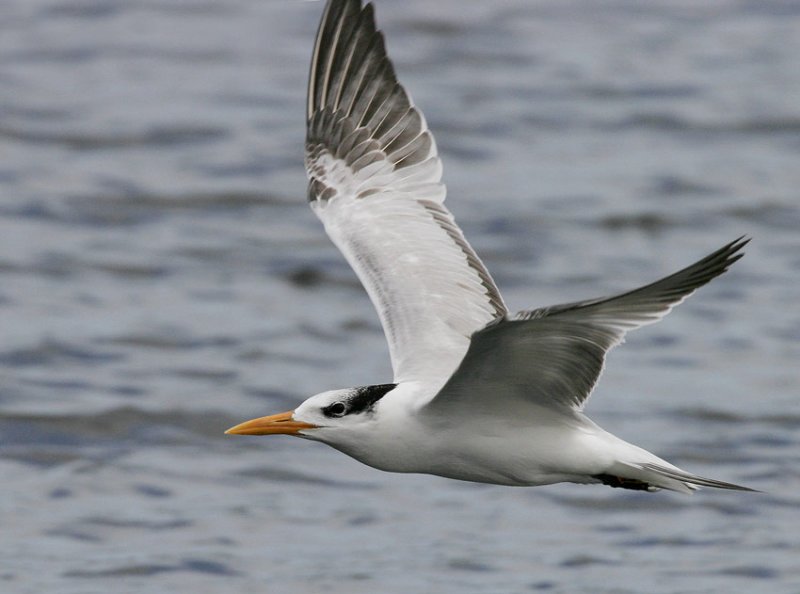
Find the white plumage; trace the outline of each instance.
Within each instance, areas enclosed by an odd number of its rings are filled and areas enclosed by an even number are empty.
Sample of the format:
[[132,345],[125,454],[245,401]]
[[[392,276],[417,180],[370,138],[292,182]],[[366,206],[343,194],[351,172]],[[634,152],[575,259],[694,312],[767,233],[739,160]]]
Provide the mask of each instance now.
[[493,280],[444,205],[445,194],[435,142],[421,114],[398,81],[375,23],[372,5],[361,6],[360,0],[330,0],[325,8],[313,51],[308,93],[306,153],[310,205],[363,284],[377,310],[387,338],[394,374],[393,383],[324,392],[308,399],[293,411],[251,420],[227,431],[238,434],[289,434],[322,441],[367,464],[387,471],[430,473],[457,479],[511,485],[539,485],[559,482],[594,483],[639,490],[669,489],[686,492],[702,486],[744,490],[748,488],[693,475],[601,429],[581,412],[601,372],[607,350],[622,342],[627,331],[658,321],[686,297],[737,261],[747,240],[738,239],[683,270],[651,284],[617,296],[510,314]]

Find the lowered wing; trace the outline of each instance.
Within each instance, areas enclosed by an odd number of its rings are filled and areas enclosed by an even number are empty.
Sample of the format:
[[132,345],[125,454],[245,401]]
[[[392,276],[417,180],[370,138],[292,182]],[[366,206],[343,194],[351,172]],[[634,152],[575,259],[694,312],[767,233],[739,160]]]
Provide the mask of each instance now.
[[499,408],[504,416],[512,416],[514,409],[532,404],[564,410],[581,410],[602,371],[606,354],[612,347],[622,342],[627,331],[658,321],[697,289],[725,271],[743,255],[739,252],[749,240],[740,238],[688,267],[651,284],[616,296],[520,312],[514,318],[499,320],[474,334],[467,353],[454,375],[424,410],[446,418],[446,410],[469,409],[471,415],[491,414]]

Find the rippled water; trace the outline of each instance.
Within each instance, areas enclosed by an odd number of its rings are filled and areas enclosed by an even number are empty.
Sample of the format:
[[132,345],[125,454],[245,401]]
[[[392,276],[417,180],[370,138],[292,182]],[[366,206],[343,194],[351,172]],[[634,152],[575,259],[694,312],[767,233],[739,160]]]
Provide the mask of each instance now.
[[672,271],[744,233],[754,238],[744,259],[658,325],[637,332],[616,352],[587,410],[604,427],[699,474],[750,485],[767,493],[640,494],[576,485],[514,489],[379,473],[318,444],[284,438],[247,439],[223,436],[224,429],[247,418],[284,410],[323,389],[386,382],[390,371],[381,329],[364,293],[306,206],[302,151],[305,76],[321,3],[292,1],[7,0],[0,5],[0,560],[0,592],[165,592],[552,592],[615,593],[800,592],[800,408],[800,61],[800,9],[795,1],[722,1],[379,1],[377,13],[402,78],[426,113],[443,153],[450,207],[515,308],[593,297],[627,289]]

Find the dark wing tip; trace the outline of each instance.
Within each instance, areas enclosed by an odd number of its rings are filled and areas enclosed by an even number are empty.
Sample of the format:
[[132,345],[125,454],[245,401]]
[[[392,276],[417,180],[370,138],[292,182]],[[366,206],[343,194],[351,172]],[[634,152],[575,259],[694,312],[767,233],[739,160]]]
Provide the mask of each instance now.
[[742,258],[744,254],[741,250],[752,240],[746,236],[741,236],[694,263],[674,273],[654,282],[624,293],[608,297],[535,309],[519,312],[514,319],[528,320],[556,315],[563,315],[591,309],[639,321],[633,327],[643,324],[648,320],[653,321],[653,314],[666,311],[686,298],[696,290],[728,270],[730,266]]
[[[350,100],[359,91],[358,82],[351,80],[366,73],[358,70],[362,65],[369,75],[374,75],[375,66],[369,64],[376,62],[388,62],[381,34],[376,28],[373,4],[367,4],[362,7],[361,0],[329,0],[322,15],[316,37],[310,66],[307,105],[307,122],[311,121],[315,113],[329,107],[339,99],[347,86],[352,86]],[[389,63],[389,78],[394,78],[394,74]],[[368,80],[361,83],[363,87]]]
[[742,235],[708,256],[708,259],[720,259],[724,264],[726,269],[732,264],[740,259],[744,256],[744,252],[740,252],[746,245],[750,243],[751,238],[745,235]]
[[[412,167],[425,162],[436,156],[435,144],[422,116],[399,81],[387,52],[383,35],[376,27],[373,4],[362,5],[361,0],[330,0],[324,10],[316,38],[310,66],[307,103],[306,164],[310,180],[309,201],[328,200],[334,192],[325,181],[327,171],[321,156],[327,154],[345,164],[353,173],[375,164],[390,166],[394,170]],[[412,187],[416,180],[407,183]]]
[[676,273],[672,277],[684,276],[683,282],[678,285],[675,289],[691,292],[727,271],[733,264],[742,258],[745,254],[741,250],[752,240],[748,237],[743,235],[729,243],[692,265]]
[[743,257],[742,248],[749,243],[750,238],[741,236],[691,265],[684,268],[673,274],[651,284],[631,292],[629,295],[640,294],[647,292],[654,298],[666,304],[676,303],[690,295],[697,289],[705,285],[728,270],[730,266]]

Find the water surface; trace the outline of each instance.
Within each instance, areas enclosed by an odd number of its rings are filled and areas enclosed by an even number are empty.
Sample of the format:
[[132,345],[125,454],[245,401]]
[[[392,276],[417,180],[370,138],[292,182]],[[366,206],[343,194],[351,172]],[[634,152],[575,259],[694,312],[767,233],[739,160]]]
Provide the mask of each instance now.
[[743,233],[754,237],[743,260],[659,324],[634,333],[613,355],[587,411],[604,427],[694,472],[763,489],[762,495],[703,491],[691,497],[662,493],[654,495],[575,485],[516,489],[379,473],[320,445],[286,438],[244,439],[222,435],[224,429],[245,419],[291,408],[311,394],[334,387],[386,382],[392,377],[380,325],[357,281],[306,206],[302,153],[305,77],[322,3],[242,0],[236,2],[7,0],[0,8],[0,342],[0,591],[17,593],[133,592],[450,593],[506,592],[623,593],[799,592],[800,343],[800,10],[791,2],[570,1],[378,2],[377,13],[401,77],[425,113],[443,154],[450,207],[514,308],[554,304],[630,289],[690,263]]

